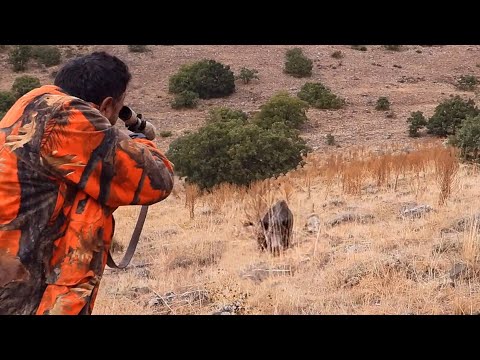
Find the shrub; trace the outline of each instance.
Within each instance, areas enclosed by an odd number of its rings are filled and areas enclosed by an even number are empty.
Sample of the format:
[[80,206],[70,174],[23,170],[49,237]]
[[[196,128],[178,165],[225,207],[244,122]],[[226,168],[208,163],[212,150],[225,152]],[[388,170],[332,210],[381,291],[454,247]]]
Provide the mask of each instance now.
[[145,45],[128,45],[128,50],[131,52],[139,53],[143,53],[148,51],[148,47]]
[[205,99],[223,97],[232,94],[235,90],[235,80],[234,75],[229,66],[226,66],[213,60],[203,60],[189,65],[185,65],[181,67],[177,74],[170,77],[169,82],[169,92],[176,94],[186,91],[196,92],[201,99]]
[[426,119],[421,111],[415,111],[417,112],[412,112],[410,116],[407,120],[409,124],[409,136],[412,137],[418,137],[419,135],[418,131],[424,127],[425,127],[427,123]]
[[280,124],[270,129],[264,129],[252,123],[245,123],[235,119],[230,121],[221,121],[211,122],[194,133],[178,138],[171,143],[167,155],[175,165],[177,174],[182,177],[186,177],[186,181],[197,184],[201,189],[209,189],[216,185],[224,182],[241,185],[247,185],[254,181],[284,174],[302,164],[308,148],[303,140],[293,131],[288,131]]
[[53,46],[45,45],[37,46],[32,47],[32,57],[37,60],[37,62],[44,65],[48,67],[54,66],[60,64],[61,60],[61,52],[57,47]]
[[463,121],[451,143],[456,146],[460,149],[460,154],[463,159],[470,160],[479,161],[480,141],[480,114],[475,117],[468,117]]
[[28,62],[32,55],[32,46],[28,45],[17,45],[10,51],[9,56],[9,62],[13,67],[13,71],[18,72],[25,71],[27,67]]
[[403,46],[401,45],[383,45],[386,50],[393,51],[399,51],[403,50]]
[[427,127],[427,132],[430,134],[441,136],[453,135],[462,122],[468,116],[474,117],[479,115],[480,111],[475,105],[472,99],[464,100],[458,96],[453,97],[455,98],[445,100],[436,107],[433,116],[428,120]]
[[338,51],[334,51],[331,55],[331,57],[336,59],[340,59],[344,57],[343,53],[341,51],[337,50]]
[[17,77],[14,82],[12,86],[12,91],[14,95],[17,99],[19,98],[28,92],[36,88],[41,86],[40,82],[38,78],[26,75],[25,76]]
[[260,127],[266,129],[271,128],[276,123],[284,124],[287,128],[298,129],[307,121],[306,111],[308,108],[308,103],[296,97],[292,97],[286,92],[278,92],[265,104],[260,107],[260,112],[255,115],[254,122]]
[[238,76],[236,76],[236,79],[241,79],[244,84],[248,84],[251,80],[255,79],[259,79],[258,75],[258,70],[254,69],[250,69],[243,67],[242,67]]
[[0,113],[1,113],[5,114],[11,107],[14,103],[15,103],[16,99],[13,93],[5,91],[1,91],[0,94]]
[[312,60],[308,59],[303,53],[302,49],[298,48],[288,49],[286,53],[286,58],[284,72],[297,78],[308,77],[312,75],[313,64]]
[[333,135],[329,133],[329,134],[326,135],[326,141],[327,145],[331,146],[335,145],[335,139]]
[[376,103],[375,109],[379,111],[385,111],[390,109],[390,102],[387,97],[379,97]]
[[362,51],[367,51],[367,47],[363,45],[352,45],[351,48],[355,50]]
[[458,80],[457,84],[457,88],[460,90],[465,91],[474,91],[478,84],[478,79],[473,75],[462,75]]
[[319,82],[315,83],[308,82],[303,85],[300,91],[297,95],[300,99],[305,101],[315,108],[324,109],[338,109],[342,108],[345,104],[345,100],[340,98],[331,92],[331,90]]
[[160,133],[159,133],[161,137],[166,138],[166,137],[170,137],[172,136],[172,132],[171,131],[167,131],[163,130],[165,131],[160,131]]
[[198,95],[196,92],[188,91],[184,91],[178,94],[177,94],[171,103],[171,107],[175,109],[186,108],[194,108],[197,106],[198,102]]

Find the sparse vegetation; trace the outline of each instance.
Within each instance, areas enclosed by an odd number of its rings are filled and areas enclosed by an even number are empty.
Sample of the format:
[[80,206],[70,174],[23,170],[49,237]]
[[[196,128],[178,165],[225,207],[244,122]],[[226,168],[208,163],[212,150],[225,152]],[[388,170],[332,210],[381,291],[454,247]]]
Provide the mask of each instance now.
[[337,95],[333,94],[329,88],[318,82],[316,83],[307,82],[307,83],[303,85],[298,95],[300,99],[305,101],[315,108],[324,109],[338,109],[342,108],[345,104],[345,100],[338,97]]
[[254,69],[250,69],[243,67],[242,67],[238,76],[236,76],[236,80],[237,79],[243,80],[241,81],[245,84],[251,83],[249,82],[254,79],[259,79],[258,75],[258,70]]
[[473,117],[477,116],[480,112],[472,99],[464,100],[458,96],[453,97],[455,98],[445,100],[436,107],[433,116],[428,121],[427,125],[428,133],[439,136],[455,135],[457,129],[460,125],[468,116]]
[[478,162],[480,159],[480,115],[473,117],[467,117],[461,124],[455,136],[450,140],[451,144],[459,148],[460,152],[460,156],[465,160],[474,161]]
[[194,108],[197,106],[199,97],[197,93],[192,91],[187,90],[175,95],[174,99],[171,103],[171,107],[174,109],[189,108]]
[[38,46],[32,46],[32,50],[31,54],[32,58],[36,59],[38,63],[42,64],[48,67],[54,66],[60,64],[61,60],[61,53],[59,49],[55,46],[45,45]]
[[41,86],[40,80],[37,78],[32,76],[26,75],[25,76],[17,77],[14,82],[12,86],[12,92],[17,99],[19,98],[28,92],[32,90]]
[[148,51],[148,49],[147,45],[128,45],[128,49],[130,52],[139,53],[143,53]]
[[383,45],[383,46],[386,50],[393,51],[401,51],[403,50],[403,46],[401,45]]
[[410,116],[407,120],[409,124],[409,136],[412,137],[418,137],[419,135],[418,131],[426,126],[427,122],[427,121],[422,112],[420,111],[415,111],[417,112],[412,112]]
[[294,48],[286,51],[286,55],[285,66],[284,71],[285,73],[298,78],[309,77],[312,75],[313,61],[304,55],[302,49],[298,48]]
[[355,50],[362,51],[367,51],[367,47],[363,45],[352,45],[351,48]]
[[226,66],[214,60],[203,60],[192,64],[182,66],[178,72],[169,79],[169,93],[178,94],[185,91],[189,91],[197,93],[201,99],[217,98],[227,96],[231,94],[235,91],[235,80],[234,75],[229,66]]
[[[96,313],[150,314],[167,312],[173,314],[210,314],[217,310],[234,314],[429,314],[476,313],[480,300],[470,287],[478,282],[477,266],[479,257],[477,224],[451,234],[442,231],[477,209],[479,173],[470,168],[459,168],[445,157],[446,151],[440,147],[421,146],[408,153],[389,152],[387,147],[383,155],[372,155],[368,150],[329,156],[309,156],[304,167],[279,178],[254,182],[247,188],[224,184],[202,194],[197,190],[194,199],[194,216],[190,219],[191,203],[183,204],[192,187],[187,184],[180,197],[170,199],[161,207],[152,207],[150,216],[158,221],[147,222],[144,229],[145,245],[157,254],[159,264],[148,266],[149,288],[137,287],[132,290],[132,276],[144,277],[144,268],[132,269],[131,273],[113,272],[105,275],[105,285],[101,288]],[[293,248],[277,259],[268,259],[256,249],[253,225],[277,199],[286,198],[295,217]],[[312,211],[321,214],[322,223],[333,224],[318,234],[303,231]],[[117,236],[127,243],[132,223],[118,222]],[[203,301],[175,301],[171,299],[199,293],[207,294]],[[128,299],[114,302],[109,291],[113,286]],[[119,209],[117,217],[130,219],[135,213],[127,207]],[[157,242],[158,236],[168,236],[169,242]],[[458,263],[466,264],[461,271],[454,272]],[[334,180],[327,192],[326,183],[332,176]],[[137,256],[146,260],[152,258],[140,252]],[[435,206],[442,195],[444,199],[442,206]],[[393,194],[396,174],[400,174]],[[157,284],[157,279],[167,280]],[[235,306],[225,307],[235,301]]]
[[163,131],[159,131],[161,132],[159,133],[161,137],[165,138],[173,136],[172,135],[172,131],[164,130]]
[[478,84],[478,79],[473,75],[462,75],[458,80],[457,84],[457,88],[460,90],[465,91],[474,91],[476,88]]
[[11,50],[9,54],[9,62],[12,66],[14,72],[19,72],[27,70],[27,64],[30,59],[32,55],[32,46],[28,45],[18,45]]
[[194,219],[195,215],[195,209],[197,202],[198,199],[201,193],[201,190],[196,183],[189,182],[185,184],[185,207],[189,209],[189,211],[190,219]]
[[344,54],[339,50],[335,51],[331,54],[331,57],[336,59],[340,59],[344,57]]
[[0,91],[0,114],[4,114],[1,117],[9,110],[11,106],[15,103],[16,99],[13,93],[12,92],[4,91]]
[[439,200],[439,205],[443,205],[450,195],[451,195],[453,183],[455,180],[459,168],[459,164],[456,152],[454,148],[449,148],[447,149],[442,149],[438,152],[434,158],[434,162],[435,176],[437,182],[440,189]]
[[60,64],[61,60],[61,52],[57,47],[48,45],[17,45],[10,51],[9,58],[9,62],[12,66],[14,72],[19,72],[27,70],[28,62],[32,59],[38,63],[48,67],[54,66]]
[[334,136],[330,133],[326,135],[326,144],[330,146],[336,145],[335,144],[335,140]]
[[380,111],[386,111],[390,109],[390,102],[388,98],[386,97],[379,97],[376,103],[375,110]]

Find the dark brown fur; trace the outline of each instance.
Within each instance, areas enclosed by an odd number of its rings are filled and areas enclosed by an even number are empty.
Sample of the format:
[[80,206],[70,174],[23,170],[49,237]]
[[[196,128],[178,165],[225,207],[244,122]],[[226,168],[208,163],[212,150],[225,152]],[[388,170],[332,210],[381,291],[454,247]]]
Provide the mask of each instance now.
[[259,246],[262,250],[266,250],[270,252],[275,256],[280,254],[280,252],[288,248],[290,243],[293,225],[293,214],[284,200],[279,201],[268,211],[260,222],[260,229],[257,240]]

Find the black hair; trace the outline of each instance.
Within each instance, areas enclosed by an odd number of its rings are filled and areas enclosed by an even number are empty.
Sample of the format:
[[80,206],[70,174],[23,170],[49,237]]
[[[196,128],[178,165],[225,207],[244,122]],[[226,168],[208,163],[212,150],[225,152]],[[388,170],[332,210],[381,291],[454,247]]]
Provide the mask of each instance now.
[[77,97],[85,101],[100,105],[105,98],[111,97],[118,101],[121,96],[126,90],[128,84],[131,79],[131,75],[127,65],[117,57],[103,52],[93,52],[93,53],[73,59],[64,65],[55,77],[54,84],[70,95]]

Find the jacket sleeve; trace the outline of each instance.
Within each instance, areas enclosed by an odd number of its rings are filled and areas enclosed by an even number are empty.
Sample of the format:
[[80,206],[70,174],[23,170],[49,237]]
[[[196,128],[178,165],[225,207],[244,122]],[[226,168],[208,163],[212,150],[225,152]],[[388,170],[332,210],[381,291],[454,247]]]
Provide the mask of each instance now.
[[72,183],[103,205],[114,208],[125,205],[150,205],[165,199],[170,193],[173,187],[173,166],[153,142],[145,139],[132,139],[116,127],[111,125],[108,120],[97,110],[81,100],[75,100],[54,113],[46,125],[41,147],[41,159],[44,166],[55,178]]
[[110,247],[113,234],[113,216],[105,216],[101,205],[83,192],[78,192],[73,202],[73,208],[77,211],[71,211],[63,236],[54,241],[52,255],[49,268],[46,274],[46,282],[47,286],[35,314],[42,315],[76,315],[83,314],[87,315],[92,313],[101,278],[106,264],[108,251]]

